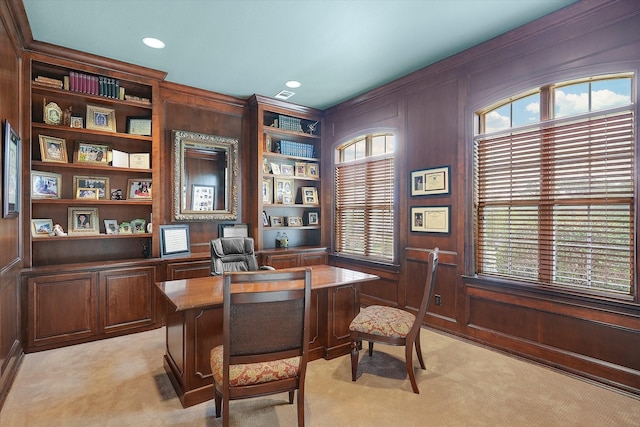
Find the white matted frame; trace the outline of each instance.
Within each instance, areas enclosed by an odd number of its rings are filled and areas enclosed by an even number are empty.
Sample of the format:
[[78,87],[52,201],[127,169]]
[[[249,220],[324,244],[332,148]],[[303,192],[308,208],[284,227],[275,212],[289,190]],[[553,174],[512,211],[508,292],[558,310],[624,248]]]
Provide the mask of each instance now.
[[159,225],[160,241],[160,253],[162,258],[180,256],[190,256],[190,247],[189,226],[186,224],[181,224],[177,225]]
[[435,168],[412,171],[410,175],[411,196],[435,195],[450,194],[450,166],[444,166]]
[[450,206],[431,206],[427,207],[423,206],[415,207],[411,207],[410,228],[412,232],[439,233],[446,234],[450,233]]

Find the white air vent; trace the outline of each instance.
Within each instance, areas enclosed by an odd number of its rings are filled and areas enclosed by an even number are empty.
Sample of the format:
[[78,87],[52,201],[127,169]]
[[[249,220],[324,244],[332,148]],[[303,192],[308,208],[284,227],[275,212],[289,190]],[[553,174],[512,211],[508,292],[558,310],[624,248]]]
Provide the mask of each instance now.
[[290,91],[284,90],[281,91],[275,95],[275,98],[279,99],[286,100],[293,96],[295,93]]

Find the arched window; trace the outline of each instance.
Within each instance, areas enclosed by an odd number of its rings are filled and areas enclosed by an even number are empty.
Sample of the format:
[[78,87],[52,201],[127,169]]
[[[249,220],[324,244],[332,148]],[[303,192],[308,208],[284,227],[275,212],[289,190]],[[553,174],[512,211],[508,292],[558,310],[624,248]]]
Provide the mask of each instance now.
[[633,74],[589,78],[544,87],[493,105],[477,113],[479,128],[474,140],[475,212],[475,272],[480,275],[497,276],[594,294],[632,295],[634,283],[635,237],[635,108],[632,97]]
[[394,161],[395,139],[392,134],[385,133],[361,136],[341,145],[336,149],[335,168],[335,206],[334,229],[334,252],[339,255],[351,256],[383,261],[394,261],[394,200]]

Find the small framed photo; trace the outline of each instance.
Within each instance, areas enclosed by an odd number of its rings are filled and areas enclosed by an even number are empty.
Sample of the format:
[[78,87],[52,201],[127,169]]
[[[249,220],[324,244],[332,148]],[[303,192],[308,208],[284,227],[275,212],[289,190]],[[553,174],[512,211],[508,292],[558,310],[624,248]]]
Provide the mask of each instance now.
[[2,167],[3,171],[2,176],[3,183],[2,190],[3,216],[5,218],[18,216],[20,210],[21,170],[21,139],[11,126],[8,120],[5,119],[4,126],[4,143],[2,149],[2,156],[3,162]]
[[100,144],[76,141],[74,155],[74,163],[84,163],[108,165],[110,160],[110,155],[111,147],[107,144]]
[[118,234],[132,234],[131,224],[128,222],[121,222],[118,229]]
[[294,174],[294,166],[292,165],[287,164],[284,164],[280,165],[280,170],[282,175],[291,176],[295,175]]
[[268,178],[264,178],[263,180],[262,187],[262,200],[264,204],[272,204],[273,202],[273,183],[272,179]]
[[269,218],[265,210],[264,212],[263,210],[262,214],[263,226],[267,227],[270,226]]
[[54,198],[61,199],[62,183],[61,184],[62,174],[37,171],[31,171],[31,196],[33,199]]
[[288,217],[287,218],[287,226],[291,227],[302,226],[302,217],[296,216],[290,216]]
[[302,194],[302,203],[308,205],[317,205],[318,203],[317,187],[303,187],[301,188]]
[[83,117],[74,115],[73,114],[70,118],[70,127],[73,128],[77,128],[81,129],[85,126],[84,125]]
[[264,135],[264,143],[263,150],[266,152],[271,152],[272,150],[272,140],[271,135],[270,135],[266,133]]
[[99,200],[99,190],[96,188],[84,188],[80,187],[76,189],[75,198],[77,199]]
[[411,215],[410,219],[411,223],[411,232],[440,233],[448,234],[450,231],[450,206],[430,206],[428,207],[411,207]]
[[116,123],[115,110],[113,109],[99,106],[87,105],[86,114],[87,119],[86,128],[88,129],[105,131],[110,132],[116,132]]
[[319,165],[316,163],[307,163],[307,176],[313,178],[319,178]]
[[317,211],[307,211],[303,220],[304,225],[319,225],[319,212]]
[[161,257],[182,256],[189,256],[191,252],[190,247],[189,226],[186,224],[182,224],[178,225],[159,225],[160,241],[160,249]]
[[43,119],[45,124],[54,125],[58,125],[62,124],[63,114],[61,109],[56,102],[52,102],[46,103],[46,100],[44,100]]
[[263,174],[270,174],[271,172],[269,161],[265,158],[263,160],[262,166]]
[[127,117],[127,133],[134,135],[151,136],[152,126],[151,118],[147,117]]
[[68,159],[65,139],[42,135],[39,135],[39,139],[42,162],[51,162],[68,163]]
[[74,195],[78,198],[77,194],[79,189],[93,189],[97,190],[98,199],[103,200],[109,200],[110,191],[109,184],[110,181],[108,177],[86,176],[73,176],[73,183]]
[[133,234],[142,234],[146,232],[146,221],[143,219],[134,219],[129,222],[131,223],[130,224],[131,230]]
[[104,222],[105,227],[105,231],[107,235],[115,235],[119,234],[119,226],[117,220],[109,220],[105,219]]
[[81,235],[95,235],[99,234],[99,225],[98,210],[95,208],[68,207],[68,228],[70,234]]
[[192,186],[191,197],[192,205],[191,207],[193,211],[211,211],[215,210],[215,186],[209,185],[205,185],[193,184]]
[[295,165],[295,176],[302,177],[306,177],[307,175],[307,164],[304,162],[296,162]]
[[287,204],[293,203],[293,195],[294,183],[293,179],[286,179],[274,178],[274,189],[275,199],[276,203]]
[[277,163],[271,162],[270,165],[271,173],[275,175],[280,175],[281,173],[281,169],[279,164]]
[[283,217],[281,216],[273,216],[273,214],[270,218],[270,222],[272,227],[278,227],[283,226]]
[[412,171],[410,175],[411,196],[435,195],[440,194],[449,194],[450,180],[450,167],[448,166]]
[[128,186],[127,199],[151,199],[151,193],[152,179],[128,179]]
[[53,223],[52,219],[31,219],[31,231],[32,237],[36,238],[41,237],[48,237],[52,235],[53,231]]

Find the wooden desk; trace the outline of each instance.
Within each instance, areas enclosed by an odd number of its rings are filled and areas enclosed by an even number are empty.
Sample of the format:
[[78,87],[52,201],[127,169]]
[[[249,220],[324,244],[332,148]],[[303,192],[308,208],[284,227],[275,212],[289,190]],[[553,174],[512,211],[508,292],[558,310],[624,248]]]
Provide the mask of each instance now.
[[[169,309],[166,318],[166,353],[164,357],[164,367],[184,408],[209,400],[213,398],[213,386],[211,374],[209,356],[211,349],[222,343],[222,277],[218,276],[160,282],[156,284],[174,310]],[[312,291],[311,328],[309,354],[309,361],[321,358],[329,359],[350,353],[350,346],[348,326],[359,310],[359,283],[380,278],[378,276],[326,265],[312,266]]]

